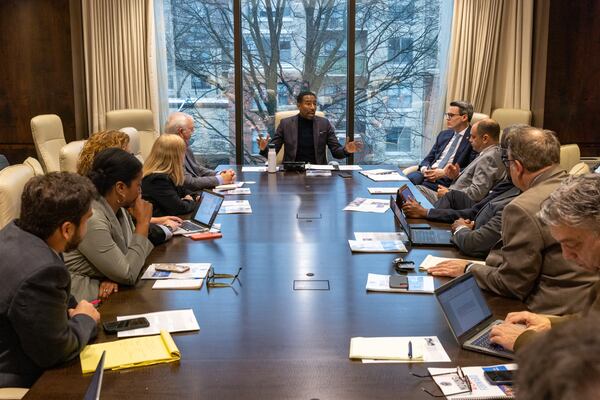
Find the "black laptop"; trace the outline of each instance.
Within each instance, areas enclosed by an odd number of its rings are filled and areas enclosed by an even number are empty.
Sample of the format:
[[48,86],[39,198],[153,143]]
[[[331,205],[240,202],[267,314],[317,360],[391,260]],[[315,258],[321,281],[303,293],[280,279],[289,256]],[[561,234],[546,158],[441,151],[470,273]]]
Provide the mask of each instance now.
[[435,290],[435,296],[441,307],[444,315],[457,342],[466,349],[510,359],[514,359],[514,353],[489,341],[489,331],[495,325],[502,323],[502,320],[495,320],[480,290],[472,273],[467,273],[451,281]]
[[414,246],[444,246],[453,247],[456,245],[451,241],[452,233],[448,230],[426,229],[412,230],[402,210],[398,206],[392,195],[390,197],[390,207],[392,210],[396,219],[400,224],[407,235],[411,244]]
[[196,205],[192,219],[184,221],[178,230],[177,230],[172,234],[179,235],[200,232],[208,232],[211,228],[215,220],[224,199],[224,196],[211,191],[203,190],[201,193],[201,199]]

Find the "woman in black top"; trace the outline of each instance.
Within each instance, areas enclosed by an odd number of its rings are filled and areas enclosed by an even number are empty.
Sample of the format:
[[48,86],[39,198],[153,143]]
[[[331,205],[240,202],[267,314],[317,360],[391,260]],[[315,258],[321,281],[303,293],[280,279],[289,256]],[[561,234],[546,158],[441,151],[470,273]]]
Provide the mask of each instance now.
[[153,216],[158,217],[166,215],[181,215],[190,213],[195,207],[194,193],[182,187],[184,180],[183,163],[186,145],[183,139],[177,135],[169,134],[163,134],[155,141],[150,154],[144,164],[142,186],[142,197],[153,204]]

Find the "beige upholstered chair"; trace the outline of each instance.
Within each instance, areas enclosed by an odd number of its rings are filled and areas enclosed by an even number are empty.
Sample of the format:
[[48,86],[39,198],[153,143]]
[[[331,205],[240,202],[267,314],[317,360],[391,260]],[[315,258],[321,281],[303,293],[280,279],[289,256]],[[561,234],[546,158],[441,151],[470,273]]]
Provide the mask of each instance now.
[[21,388],[9,387],[7,388],[0,388],[0,400],[19,400],[23,398],[28,391],[29,390],[25,388]]
[[45,172],[60,171],[59,154],[60,150],[66,143],[61,119],[57,115],[51,114],[37,116],[31,119],[31,128],[34,143],[39,160]]
[[[298,114],[300,110],[292,110],[290,111],[281,111],[275,113],[274,130],[278,130],[277,129],[281,120]],[[277,164],[281,164],[283,162],[284,154],[284,146],[283,144],[280,150],[277,155]],[[325,114],[321,111],[316,111],[316,115],[321,117],[325,117]]]
[[137,158],[143,163],[144,162],[144,158],[141,153],[141,144],[140,133],[135,128],[131,127],[120,128],[120,131],[126,133],[129,137],[129,151]]
[[44,175],[44,172],[42,167],[38,160],[34,158],[30,157],[28,157],[23,163],[24,165],[29,166],[32,170],[35,176]]
[[489,118],[489,115],[482,113],[480,113],[474,112],[471,121],[471,125],[473,125],[478,122],[485,119]]
[[77,173],[77,164],[81,151],[83,147],[86,142],[85,140],[80,140],[78,141],[74,141],[67,144],[61,148],[59,156],[60,170],[66,172],[70,172]]
[[19,216],[21,204],[21,195],[24,187],[28,180],[34,176],[34,171],[29,165],[17,164],[4,168],[0,173],[0,229]]
[[562,168],[569,172],[573,167],[581,162],[580,157],[580,150],[578,144],[567,144],[561,146],[560,151],[560,164]]
[[508,126],[515,124],[531,124],[532,113],[528,110],[500,108],[499,108],[492,111],[491,118],[494,120],[500,125],[500,129],[502,130]]
[[158,133],[154,126],[154,121],[152,112],[150,110],[140,109],[125,109],[121,110],[115,110],[111,111],[106,114],[106,129],[110,129],[119,130],[125,127],[134,127],[139,133],[140,153],[143,159],[147,158],[155,141],[159,134]]
[[580,162],[572,167],[569,171],[569,174],[572,175],[576,176],[586,174],[591,172],[589,165],[584,162]]

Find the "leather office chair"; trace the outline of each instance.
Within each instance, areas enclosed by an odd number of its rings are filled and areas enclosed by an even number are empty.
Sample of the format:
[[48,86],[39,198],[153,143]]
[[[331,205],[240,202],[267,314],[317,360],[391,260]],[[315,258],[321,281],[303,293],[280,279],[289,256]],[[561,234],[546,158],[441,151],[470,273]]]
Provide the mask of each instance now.
[[575,166],[581,162],[580,157],[580,150],[578,144],[567,144],[565,145],[561,145],[560,152],[560,166],[568,172]]
[[[278,130],[277,129],[281,120],[298,114],[300,110],[292,110],[290,111],[281,111],[275,113],[274,130]],[[280,164],[283,162],[284,154],[284,146],[283,144],[280,150],[277,154],[276,164]],[[316,111],[316,115],[321,117],[325,117],[324,112],[320,111]]]
[[7,388],[0,388],[0,400],[19,400],[23,398],[28,391],[30,389],[24,388],[9,387]]
[[34,158],[30,157],[28,157],[23,163],[23,165],[25,165],[31,168],[33,172],[34,176],[44,175],[44,172],[42,167],[38,160]]
[[66,144],[61,118],[56,115],[50,113],[45,115],[39,115],[31,119],[31,127],[33,140],[39,160],[45,172],[60,171],[59,153],[61,148]]
[[499,108],[492,111],[491,118],[497,122],[500,126],[501,131],[508,126],[515,124],[531,124],[532,114],[530,110],[513,109],[503,108]]
[[87,140],[77,140],[79,141],[74,141],[67,144],[61,148],[59,156],[60,170],[66,172],[70,172],[77,173],[77,164],[81,151],[83,147]]
[[2,228],[14,219],[19,217],[21,203],[21,195],[24,187],[28,180],[34,176],[34,171],[29,165],[17,164],[8,167],[0,171],[0,228]]
[[114,110],[106,113],[106,129],[110,129],[119,130],[125,127],[134,127],[139,133],[140,153],[143,159],[146,159],[149,155],[154,142],[158,137],[159,135],[154,126],[154,120],[152,111],[143,109],[125,109],[121,110]]
[[131,127],[120,128],[120,131],[126,133],[129,137],[129,150],[140,162],[144,163],[144,158],[141,153],[141,142],[140,133],[135,128]]

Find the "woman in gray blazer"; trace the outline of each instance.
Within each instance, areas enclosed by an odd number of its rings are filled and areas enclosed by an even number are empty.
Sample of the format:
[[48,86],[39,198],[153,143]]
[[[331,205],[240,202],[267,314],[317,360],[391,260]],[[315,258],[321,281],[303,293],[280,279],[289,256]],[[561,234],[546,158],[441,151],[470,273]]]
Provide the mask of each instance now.
[[[88,231],[76,250],[64,254],[65,263],[70,272],[72,280],[71,292],[77,300],[86,300],[105,299],[118,289],[118,284],[131,285],[135,284],[147,257],[153,248],[148,238],[148,233],[152,211],[152,205],[141,198],[142,164],[134,156],[119,148],[108,148],[97,154],[88,176],[94,184],[100,196],[92,204],[93,214],[88,223]],[[136,220],[135,226],[132,217]]]

